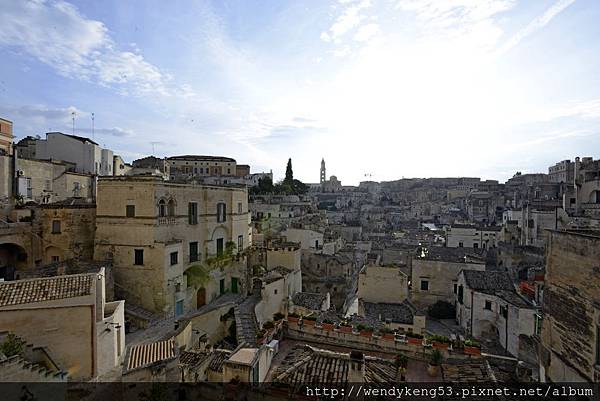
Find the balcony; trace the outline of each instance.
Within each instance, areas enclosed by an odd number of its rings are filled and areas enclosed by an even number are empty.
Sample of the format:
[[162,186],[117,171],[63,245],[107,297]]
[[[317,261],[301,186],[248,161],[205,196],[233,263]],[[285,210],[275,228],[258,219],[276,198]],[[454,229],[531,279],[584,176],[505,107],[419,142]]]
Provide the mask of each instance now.
[[177,219],[174,217],[159,217],[157,221],[157,222],[159,226],[172,225],[176,225],[177,223]]

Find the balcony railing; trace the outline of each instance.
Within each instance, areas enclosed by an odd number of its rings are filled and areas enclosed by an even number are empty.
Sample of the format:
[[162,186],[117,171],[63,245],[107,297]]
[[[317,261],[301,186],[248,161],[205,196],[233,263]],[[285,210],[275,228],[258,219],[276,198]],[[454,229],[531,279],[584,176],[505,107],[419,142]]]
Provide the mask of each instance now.
[[177,224],[177,219],[174,217],[159,217],[158,220],[158,225],[173,225]]

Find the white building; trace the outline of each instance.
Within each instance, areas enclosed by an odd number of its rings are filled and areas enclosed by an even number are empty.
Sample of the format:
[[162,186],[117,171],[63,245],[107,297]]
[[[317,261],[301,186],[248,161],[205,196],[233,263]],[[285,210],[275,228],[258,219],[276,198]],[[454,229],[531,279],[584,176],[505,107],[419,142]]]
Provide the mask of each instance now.
[[107,176],[113,175],[113,153],[111,150],[102,148],[95,142],[88,138],[79,136],[65,134],[58,132],[51,132],[46,134],[46,139],[40,139],[35,141],[37,159],[49,159],[60,160],[74,163],[76,166],[75,170],[79,173]]
[[446,232],[446,246],[453,248],[459,247],[472,248],[479,248],[483,249],[496,247],[499,240],[499,236],[501,228],[500,226],[486,226],[467,225],[455,224],[448,228]]
[[519,335],[531,336],[535,334],[535,324],[536,309],[530,302],[517,293],[511,280],[506,272],[463,270],[458,277],[458,285],[456,295],[456,318],[459,325],[471,336],[478,339],[485,339],[496,338],[504,349],[514,356],[519,356]]

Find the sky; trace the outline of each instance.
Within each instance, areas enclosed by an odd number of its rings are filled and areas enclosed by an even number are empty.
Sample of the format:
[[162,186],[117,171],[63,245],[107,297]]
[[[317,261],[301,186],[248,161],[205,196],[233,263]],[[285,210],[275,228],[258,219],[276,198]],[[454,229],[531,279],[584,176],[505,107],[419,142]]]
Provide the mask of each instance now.
[[16,139],[53,131],[72,132],[72,112],[75,112],[75,134],[92,137],[92,112],[94,116],[94,140],[129,161],[152,154],[160,157],[184,154],[202,154],[234,157],[240,164],[250,164],[252,173],[273,170],[276,179],[284,176],[286,160],[292,157],[294,176],[306,182],[318,182],[321,157],[326,161],[328,176],[334,175],[347,186],[366,180],[384,181],[408,177],[476,176],[503,181],[518,172],[545,172],[553,163],[578,156],[600,157],[600,23],[600,2],[593,0],[329,0],[104,1],[3,0],[0,16],[0,116],[13,121]]

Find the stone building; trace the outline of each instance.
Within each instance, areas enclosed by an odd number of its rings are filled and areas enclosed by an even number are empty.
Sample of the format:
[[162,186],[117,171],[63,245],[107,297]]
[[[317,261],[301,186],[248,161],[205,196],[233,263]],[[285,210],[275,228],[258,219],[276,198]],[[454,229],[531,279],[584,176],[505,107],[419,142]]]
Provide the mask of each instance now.
[[519,356],[520,336],[532,336],[535,332],[535,318],[537,310],[528,300],[517,293],[509,275],[505,272],[497,271],[485,271],[463,270],[458,277],[456,296],[456,316],[458,324],[464,329],[467,334],[477,339],[497,341],[504,350],[515,356]]
[[76,380],[85,380],[102,375],[116,368],[122,362],[125,346],[124,301],[106,302],[105,291],[105,272],[102,267],[98,272],[3,282],[0,282],[0,327],[17,335],[35,346],[47,348],[53,357],[70,378]]
[[377,303],[403,303],[408,297],[408,277],[399,267],[393,266],[379,266],[375,264],[369,264],[363,268],[359,274],[358,285],[358,298],[366,302]]
[[13,122],[2,118],[0,118],[0,154],[5,155],[11,155],[13,152],[13,141],[14,137],[13,132]]
[[250,245],[247,188],[174,183],[157,177],[126,177],[104,177],[99,180],[97,203],[95,258],[114,260],[116,291],[121,291],[128,301],[159,314],[178,315],[197,308],[226,292],[241,292],[246,268],[244,258],[229,259],[219,268],[211,268],[208,281],[199,288],[190,287],[184,274],[191,266],[203,263],[210,257],[226,256],[227,248],[234,247],[234,253],[240,253]]
[[[237,177],[237,163],[235,159],[227,157],[215,156],[191,155],[183,155],[181,156],[174,156],[166,158],[170,169],[170,178],[176,180],[207,177],[226,176]],[[246,169],[243,164],[241,170],[245,171]]]
[[600,307],[598,303],[600,296],[600,231],[551,231],[546,252],[546,272],[543,299],[543,319],[540,336],[540,377],[553,382],[574,382],[585,381],[596,382],[600,380]]
[[499,233],[501,229],[501,226],[484,226],[457,224],[452,224],[446,231],[446,246],[449,247],[456,248],[455,247],[478,248],[484,249],[496,247],[499,240]]
[[438,301],[453,302],[456,291],[458,275],[462,270],[485,270],[485,263],[481,255],[467,248],[453,248],[431,247],[423,250],[412,259],[411,286],[410,294],[412,302],[420,308],[432,305]]
[[63,261],[67,259],[82,259],[89,260],[93,259],[96,222],[96,205],[76,198],[49,204],[42,205],[37,212],[40,216],[41,232],[41,237],[43,245],[43,263],[48,264]]
[[311,250],[304,250],[302,253],[302,274],[303,292],[316,293],[330,293],[331,302],[338,310],[342,310],[349,300],[355,294],[357,287],[357,276],[355,267],[351,259],[343,255],[330,255],[312,252]]

